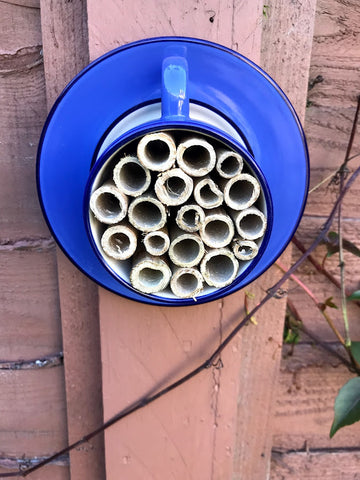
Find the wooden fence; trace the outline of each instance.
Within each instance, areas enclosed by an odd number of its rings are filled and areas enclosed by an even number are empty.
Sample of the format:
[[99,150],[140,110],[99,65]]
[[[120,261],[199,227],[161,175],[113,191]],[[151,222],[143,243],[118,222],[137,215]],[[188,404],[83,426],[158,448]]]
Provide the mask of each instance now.
[[[359,47],[360,6],[357,1],[322,0],[284,0],[222,0],[169,2],[150,0],[0,0],[0,159],[2,171],[0,178],[0,278],[0,372],[0,473],[38,461],[77,439],[152,388],[189,371],[213,349],[245,311],[243,291],[208,305],[176,309],[152,307],[125,300],[99,288],[74,268],[55,245],[40,214],[35,187],[35,157],[39,136],[48,110],[69,80],[93,59],[115,47],[137,39],[163,35],[195,36],[221,43],[249,57],[267,70],[285,91],[303,120],[305,115],[312,165],[311,185],[316,184],[342,162],[359,89]],[[162,479],[241,480],[333,478],[356,479],[359,462],[359,427],[355,425],[337,434],[331,442],[328,437],[335,393],[349,375],[345,368],[303,339],[291,356],[287,347],[281,348],[286,299],[274,300],[257,317],[258,326],[250,324],[223,353],[224,369],[209,371],[107,431],[105,435],[90,442],[29,477],[38,480]],[[298,236],[308,245],[330,208],[332,193],[322,188],[311,196]],[[335,341],[300,291],[289,284],[290,295],[310,327],[327,342]],[[358,238],[358,184],[345,203],[345,231],[351,239]],[[255,304],[280,274],[274,267],[248,288]],[[299,273],[321,297],[337,296],[306,264]],[[356,286],[359,267],[348,258],[352,285]],[[324,79],[307,92],[309,72],[312,80],[320,74]],[[283,263],[290,264],[291,250],[284,254]],[[354,323],[353,335],[360,338],[359,326]]]

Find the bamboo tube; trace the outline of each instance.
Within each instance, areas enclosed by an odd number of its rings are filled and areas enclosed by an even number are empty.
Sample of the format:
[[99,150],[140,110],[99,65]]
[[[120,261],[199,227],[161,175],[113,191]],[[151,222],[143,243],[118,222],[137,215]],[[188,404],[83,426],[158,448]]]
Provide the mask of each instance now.
[[153,171],[165,171],[173,167],[176,157],[176,146],[172,136],[164,132],[157,132],[155,133],[151,133],[146,135],[139,141],[137,149],[137,155],[140,162],[143,166]]
[[185,231],[190,232],[195,232],[199,230],[201,225],[205,219],[205,214],[203,210],[199,205],[195,204],[189,204],[183,206],[178,210],[176,218],[176,222],[179,228]]
[[251,207],[245,210],[237,211],[232,210],[231,212],[238,234],[245,240],[255,240],[261,238],[265,234],[267,223],[266,217],[261,211],[254,207]]
[[90,208],[91,210],[99,221],[106,224],[114,224],[118,223],[125,218],[128,207],[128,200],[126,196],[118,190],[112,182],[108,181],[103,185],[92,193],[90,199]]
[[221,248],[219,249],[213,249],[206,253],[200,265],[200,271],[206,283],[210,286],[219,288],[224,287],[232,283],[236,277],[238,270],[239,264],[233,253],[228,248]]
[[235,239],[232,244],[233,253],[238,260],[245,261],[251,260],[257,256],[259,250],[258,246],[254,241],[248,240],[239,239]]
[[243,159],[240,154],[230,150],[223,149],[219,149],[217,152],[217,156],[216,169],[219,175],[224,178],[229,179],[241,173],[243,166]]
[[144,238],[143,242],[146,250],[150,255],[157,256],[161,256],[165,254],[168,250],[170,245],[170,240],[168,234],[167,228],[164,227],[160,230],[156,231],[147,233]]
[[162,257],[153,257],[145,252],[140,252],[134,259],[133,266],[130,275],[130,282],[134,288],[144,293],[156,293],[166,288],[170,281],[171,275],[171,271],[169,267]]
[[223,194],[219,188],[211,178],[209,176],[195,181],[194,193],[194,197],[197,203],[202,207],[206,209],[210,209],[218,207],[223,203]]
[[166,211],[164,205],[157,199],[153,193],[146,193],[141,196],[134,199],[129,206],[128,215],[129,222],[137,229],[144,232],[149,232],[159,230],[164,227],[166,220]]
[[205,219],[200,228],[200,234],[201,238],[206,245],[212,248],[220,248],[229,245],[233,238],[235,232],[233,222],[223,209],[218,208],[205,213]]
[[221,181],[221,185],[224,193],[224,201],[229,207],[235,210],[243,210],[252,206],[258,198],[260,194],[260,185],[256,178],[248,174],[240,174],[230,179]]
[[155,192],[159,200],[165,205],[172,206],[180,205],[186,202],[192,194],[193,188],[193,179],[179,168],[175,168],[160,174],[155,184]]
[[173,267],[173,274],[170,283],[170,287],[172,291],[177,297],[182,298],[194,298],[202,291],[203,287],[203,278],[201,274],[197,269],[193,268],[189,268]]
[[207,174],[214,169],[216,161],[216,154],[212,145],[204,139],[196,137],[192,137],[180,143],[177,149],[177,162],[179,167],[186,173],[191,176],[197,177],[201,177]]
[[126,156],[118,162],[113,171],[113,179],[118,189],[125,194],[131,196],[136,197],[141,195],[149,188],[151,181],[150,171],[140,163],[136,156]]
[[205,252],[204,244],[198,234],[185,232],[174,226],[171,232],[171,241],[169,249],[169,259],[176,265],[182,267],[192,267],[199,264]]
[[137,246],[137,233],[134,228],[127,224],[120,224],[107,228],[101,238],[101,245],[105,254],[117,260],[124,260],[130,258],[135,253]]

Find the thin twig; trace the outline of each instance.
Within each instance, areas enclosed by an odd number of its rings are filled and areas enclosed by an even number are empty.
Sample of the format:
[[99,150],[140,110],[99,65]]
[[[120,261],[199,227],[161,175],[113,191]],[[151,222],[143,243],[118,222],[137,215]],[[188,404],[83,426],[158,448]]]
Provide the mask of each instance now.
[[[351,341],[348,316],[346,292],[345,287],[346,277],[344,255],[343,237],[342,218],[342,206],[340,202],[338,209],[338,225],[339,247],[339,259],[341,294],[341,306],[344,324],[345,336],[345,345],[349,350],[351,346]],[[346,171],[355,136],[360,110],[360,96],[358,96],[357,102],[357,106],[353,122],[350,136],[343,164],[339,170],[340,179],[339,184],[339,191],[341,192],[344,184]]]
[[313,340],[316,345],[318,345],[325,350],[330,353],[337,358],[352,372],[354,371],[354,368],[351,362],[350,362],[343,356],[335,350],[329,345],[321,340],[321,338],[316,335],[310,330],[306,327],[297,309],[292,301],[289,298],[286,303],[291,314],[297,322],[296,327],[312,340]]
[[360,166],[352,175],[339,195],[330,214],[314,242],[308,249],[284,275],[281,279],[268,290],[266,296],[241,320],[221,343],[206,361],[178,380],[153,395],[146,396],[136,402],[118,413],[96,429],[70,445],[52,455],[38,464],[25,470],[20,472],[0,473],[0,478],[7,478],[19,476],[25,477],[55,460],[60,456],[68,453],[82,444],[87,442],[92,438],[126,417],[152,403],[156,400],[177,388],[196,376],[203,371],[214,366],[218,368],[218,361],[221,353],[238,333],[248,322],[270,299],[274,297],[280,288],[290,277],[324,239],[331,226],[338,208],[344,197],[355,181],[360,174]]
[[[345,341],[344,339],[334,324],[331,318],[326,311],[323,303],[319,301],[311,290],[295,275],[291,274],[290,278],[298,284],[312,300],[315,305],[321,313],[325,319],[331,329],[341,344],[345,347]],[[287,272],[286,268],[277,260],[276,264],[281,270],[283,273]]]

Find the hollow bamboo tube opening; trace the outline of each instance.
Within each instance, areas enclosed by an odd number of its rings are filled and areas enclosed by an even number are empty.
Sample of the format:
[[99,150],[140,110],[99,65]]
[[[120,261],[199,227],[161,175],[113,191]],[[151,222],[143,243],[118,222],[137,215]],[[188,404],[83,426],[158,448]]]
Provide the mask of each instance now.
[[140,163],[136,157],[128,156],[119,161],[115,167],[113,173],[113,177],[115,184],[120,191],[127,195],[136,197],[141,195],[149,188],[151,181],[151,176],[149,170]]
[[221,209],[214,209],[216,210],[211,210],[205,215],[205,219],[200,228],[200,234],[201,238],[206,245],[212,248],[220,248],[229,245],[233,238],[234,234],[234,224],[230,217]]
[[180,208],[177,213],[176,220],[178,227],[185,231],[190,232],[195,232],[199,230],[201,225],[205,219],[205,214],[203,210],[199,205],[193,204],[188,204],[190,205],[185,205]]
[[198,177],[202,177],[214,169],[216,161],[216,154],[212,145],[204,139],[193,137],[181,142],[177,149],[177,162],[179,167],[186,173],[191,176]]
[[114,224],[118,223],[125,218],[128,207],[128,201],[126,196],[118,190],[112,182],[108,182],[93,192],[90,198],[90,208],[99,221],[106,224]]
[[137,235],[135,229],[128,225],[124,224],[125,225],[117,225],[106,229],[101,239],[101,244],[104,251],[107,255],[117,260],[124,260],[130,258],[135,253],[137,246]]
[[204,279],[208,285],[219,288],[224,287],[232,283],[236,277],[239,265],[237,260],[231,251],[225,248],[213,249],[206,253],[200,265],[200,270]]
[[218,207],[223,203],[223,194],[219,188],[215,183],[209,176],[204,178],[196,181],[194,189],[194,197],[197,203],[202,207],[206,209],[210,209]]
[[253,241],[249,240],[243,240],[237,239],[233,241],[232,246],[233,252],[235,256],[238,260],[245,261],[250,260],[256,257],[259,249],[257,244]]
[[203,288],[203,279],[201,273],[197,269],[193,268],[175,268],[170,283],[170,287],[172,291],[177,297],[182,298],[194,298],[200,293]]
[[238,233],[243,239],[248,240],[255,240],[261,238],[265,234],[267,223],[266,217],[261,211],[254,207],[237,212],[232,211],[235,224]]
[[160,257],[153,257],[142,251],[135,259],[133,265],[130,275],[130,281],[134,288],[144,293],[156,293],[166,288],[170,282],[171,274],[171,270],[165,261]]
[[175,227],[172,232],[171,241],[169,251],[169,259],[176,265],[182,267],[192,267],[199,264],[205,252],[203,243],[199,235],[192,233],[183,232]]
[[179,168],[174,168],[176,169],[168,170],[159,176],[155,184],[155,192],[159,200],[165,205],[172,206],[180,205],[186,202],[192,194],[193,188],[193,179]]
[[136,198],[135,198],[129,206],[128,217],[131,224],[140,231],[147,232],[159,230],[166,224],[166,213],[164,205],[152,194],[145,194]]
[[142,165],[150,170],[157,171],[165,171],[173,167],[176,157],[176,145],[171,135],[163,132],[159,132],[146,135],[139,141],[137,149],[137,155],[139,160]]
[[157,256],[161,256],[165,254],[168,250],[170,245],[170,241],[166,227],[158,231],[151,232],[147,233],[143,240],[144,246],[147,252],[151,255]]
[[225,203],[231,208],[235,210],[242,210],[251,207],[257,200],[260,194],[260,186],[258,181],[252,176],[248,174],[240,174],[223,183],[224,199]]
[[243,158],[238,153],[228,150],[222,150],[217,150],[217,156],[216,169],[219,175],[224,178],[228,179],[233,177],[241,173],[243,166]]

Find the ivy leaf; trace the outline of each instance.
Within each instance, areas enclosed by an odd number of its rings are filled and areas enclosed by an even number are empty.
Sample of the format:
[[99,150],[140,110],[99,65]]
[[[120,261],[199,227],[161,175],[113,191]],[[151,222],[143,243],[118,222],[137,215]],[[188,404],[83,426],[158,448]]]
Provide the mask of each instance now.
[[357,290],[347,297],[348,300],[360,300],[360,290]]
[[[327,257],[331,257],[331,256],[339,251],[339,234],[333,231],[330,231],[327,236],[327,240],[325,242],[327,249]],[[348,240],[344,239],[343,240],[343,248],[356,256],[360,257],[360,249],[353,243]]]
[[358,341],[352,341],[350,347],[351,353],[353,357],[358,364],[360,364],[360,342]]
[[334,309],[338,309],[338,306],[332,301],[333,297],[329,297],[329,298],[325,300],[324,304],[329,307]]
[[360,377],[355,377],[348,381],[340,390],[335,400],[334,409],[335,412],[334,419],[330,432],[330,438],[332,438],[339,429],[345,426],[350,425],[360,420]]

